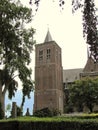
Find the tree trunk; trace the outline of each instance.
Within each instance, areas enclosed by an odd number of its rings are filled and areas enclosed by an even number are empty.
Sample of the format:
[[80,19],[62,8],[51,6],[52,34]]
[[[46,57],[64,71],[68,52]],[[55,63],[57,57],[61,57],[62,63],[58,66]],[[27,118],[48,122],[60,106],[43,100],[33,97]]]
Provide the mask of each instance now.
[[5,113],[5,94],[2,94],[1,99],[1,103],[3,112]]
[[[0,79],[0,103],[1,103],[1,108],[4,114],[5,113],[5,94],[2,93],[2,84]],[[1,79],[1,78],[0,78]]]

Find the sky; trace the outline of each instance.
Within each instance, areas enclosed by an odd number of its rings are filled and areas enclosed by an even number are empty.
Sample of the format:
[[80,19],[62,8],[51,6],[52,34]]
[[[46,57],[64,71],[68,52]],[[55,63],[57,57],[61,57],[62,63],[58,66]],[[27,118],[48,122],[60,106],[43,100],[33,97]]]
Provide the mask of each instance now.
[[[85,40],[83,37],[82,17],[80,10],[78,11],[74,14],[72,14],[72,10],[71,1],[73,0],[69,0],[65,1],[64,9],[62,11],[58,4],[58,0],[54,0],[55,2],[52,0],[41,0],[39,8],[36,14],[37,15],[34,15],[31,25],[36,31],[35,36],[36,44],[38,44],[43,43],[47,33],[48,29],[49,29],[50,32],[53,40],[61,47],[62,51],[62,63],[63,69],[69,69],[80,68],[84,68],[85,65],[87,60],[87,45]],[[23,4],[34,10],[34,6],[29,5],[29,0],[21,0]],[[32,57],[32,61],[31,66],[33,71],[34,72],[34,66],[35,60],[34,56],[35,52],[33,52]],[[33,72],[33,75],[35,74]],[[29,26],[28,24],[27,26]]]
[[80,12],[75,13],[77,14],[72,15],[71,4],[71,0],[65,3],[64,11],[60,12],[60,8],[58,6],[58,2],[53,4],[52,1],[53,0],[47,1],[49,0],[42,0],[42,5],[40,5],[39,11],[36,15],[34,20],[36,29],[37,33],[36,39],[38,43],[42,43],[44,41],[47,31],[48,27],[52,36],[53,40],[55,40],[57,43],[62,49],[62,64],[64,69],[77,68],[85,67],[84,66],[86,62],[87,56],[87,46],[85,41],[84,40],[83,36],[82,21],[81,23],[82,19]]

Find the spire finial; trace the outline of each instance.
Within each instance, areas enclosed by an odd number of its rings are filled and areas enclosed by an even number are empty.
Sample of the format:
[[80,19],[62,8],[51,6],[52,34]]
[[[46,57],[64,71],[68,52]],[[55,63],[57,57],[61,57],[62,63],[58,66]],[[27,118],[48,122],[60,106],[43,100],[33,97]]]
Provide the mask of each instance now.
[[[54,41],[52,39],[50,32],[49,32],[49,27],[48,28],[47,34],[44,42],[46,43],[46,42]],[[49,25],[48,25],[49,26]]]
[[47,33],[49,30],[49,24],[47,24]]

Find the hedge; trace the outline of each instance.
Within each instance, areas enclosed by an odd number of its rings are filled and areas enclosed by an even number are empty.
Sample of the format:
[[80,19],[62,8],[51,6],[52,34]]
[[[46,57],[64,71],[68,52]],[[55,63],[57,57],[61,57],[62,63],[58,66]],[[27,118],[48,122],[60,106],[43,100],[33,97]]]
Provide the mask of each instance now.
[[0,130],[98,130],[98,122],[86,121],[80,121],[82,122],[75,121],[70,122],[72,121],[66,121],[56,122],[58,121],[51,122],[39,121],[33,122],[35,121],[26,122],[14,121],[10,121],[8,122],[0,122]]

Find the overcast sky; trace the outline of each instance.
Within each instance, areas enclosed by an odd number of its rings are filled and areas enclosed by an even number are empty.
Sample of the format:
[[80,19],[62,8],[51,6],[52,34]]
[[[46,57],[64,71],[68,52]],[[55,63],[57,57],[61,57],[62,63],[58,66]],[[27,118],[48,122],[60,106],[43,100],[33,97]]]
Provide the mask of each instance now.
[[[49,28],[51,35],[53,40],[57,42],[57,43],[62,49],[62,65],[64,69],[82,68],[85,66],[87,59],[87,46],[86,42],[83,37],[82,20],[82,16],[80,12],[81,11],[78,11],[74,14],[72,14],[71,5],[71,0],[67,0],[65,4],[64,9],[63,11],[60,11],[60,9],[58,5],[58,2],[53,2],[53,0],[41,0],[41,1],[38,12],[36,14],[33,18],[32,25],[32,27],[36,29],[35,40],[36,38],[37,43],[43,43],[48,29]],[[31,7],[28,3],[29,0],[21,0],[24,4],[29,6],[30,7]],[[35,60],[33,59],[32,59],[33,61]],[[33,57],[34,59],[34,56]]]

